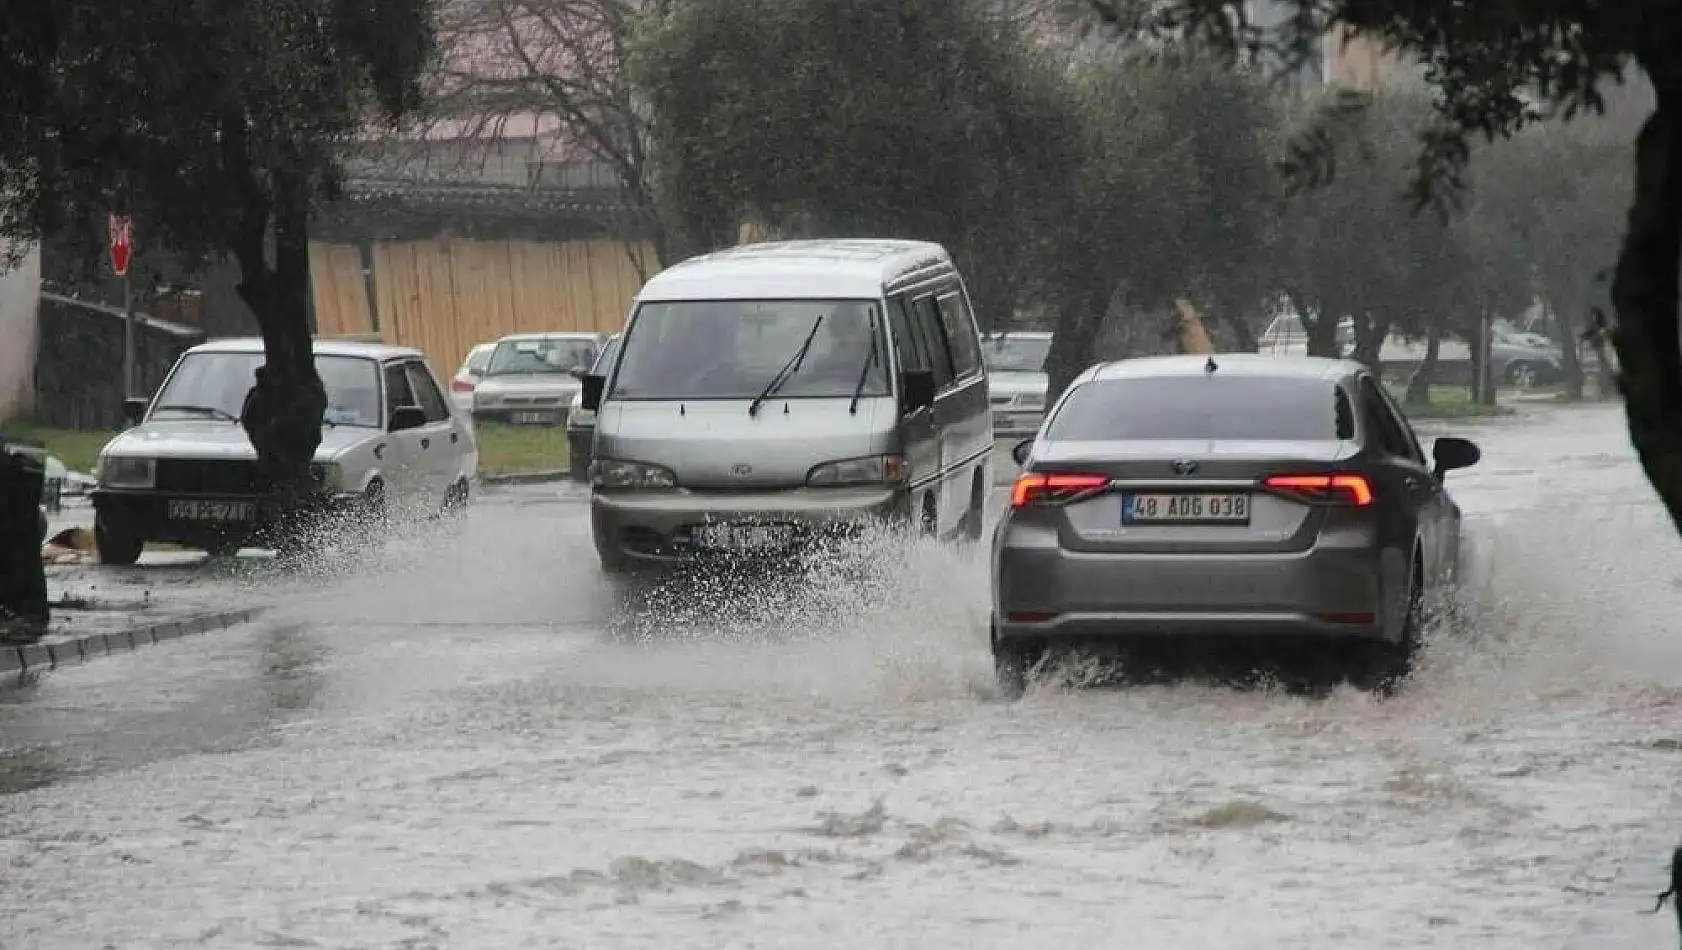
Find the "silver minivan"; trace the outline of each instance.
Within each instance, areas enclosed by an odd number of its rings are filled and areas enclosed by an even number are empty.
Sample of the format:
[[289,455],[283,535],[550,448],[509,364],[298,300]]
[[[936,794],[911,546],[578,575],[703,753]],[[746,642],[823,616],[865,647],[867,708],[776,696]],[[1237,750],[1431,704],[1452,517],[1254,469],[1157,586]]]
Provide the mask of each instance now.
[[987,373],[967,291],[947,252],[939,244],[897,240],[823,240],[751,244],[689,259],[652,277],[637,296],[616,357],[585,378],[581,405],[598,413],[590,476],[593,538],[607,572],[724,557],[785,555],[816,539],[883,523],[913,526],[932,536],[980,539],[993,445]]

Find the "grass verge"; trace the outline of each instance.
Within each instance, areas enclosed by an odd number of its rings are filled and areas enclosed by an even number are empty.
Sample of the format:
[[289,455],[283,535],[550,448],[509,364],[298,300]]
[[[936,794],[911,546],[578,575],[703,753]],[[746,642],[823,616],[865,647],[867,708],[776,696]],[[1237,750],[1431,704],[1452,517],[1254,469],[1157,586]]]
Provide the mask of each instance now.
[[[565,470],[568,464],[568,450],[565,427],[487,425],[479,425],[477,431],[480,453],[480,470],[482,474],[499,475]],[[16,421],[0,423],[0,436],[44,444],[48,452],[61,460],[70,470],[92,474],[99,452],[115,433],[103,431],[86,431],[51,428]]]
[[1406,388],[1405,383],[1388,386],[1392,395],[1403,408],[1409,418],[1415,420],[1444,420],[1492,417],[1509,414],[1513,411],[1507,407],[1481,405],[1473,401],[1467,387],[1455,386],[1431,386],[1430,391],[1430,402],[1426,405],[1410,405],[1405,402]]
[[43,443],[50,454],[62,461],[69,470],[91,475],[100,451],[116,433],[102,430],[89,431],[61,429],[37,426],[29,423],[10,421],[0,423],[0,437]]
[[567,470],[569,453],[565,427],[556,426],[516,426],[488,423],[477,425],[479,453],[479,471],[481,475],[495,476]]

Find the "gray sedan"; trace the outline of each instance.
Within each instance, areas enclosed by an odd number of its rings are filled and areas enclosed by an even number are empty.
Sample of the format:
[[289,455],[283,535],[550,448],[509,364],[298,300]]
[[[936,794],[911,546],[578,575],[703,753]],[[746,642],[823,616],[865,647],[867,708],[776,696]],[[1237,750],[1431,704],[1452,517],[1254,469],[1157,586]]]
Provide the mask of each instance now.
[[996,529],[992,557],[992,645],[1000,687],[1009,696],[1021,695],[1031,668],[1050,650],[1075,645],[1112,645],[1150,638],[1304,636],[1351,660],[1351,677],[1368,688],[1389,689],[1408,674],[1418,643],[1421,607],[1435,586],[1450,583],[1457,568],[1461,515],[1443,486],[1446,472],[1477,463],[1479,448],[1463,438],[1438,438],[1429,462],[1400,408],[1361,364],[1329,359],[1225,354],[1132,359],[1092,367],[1078,377],[1052,408],[1038,437],[1014,450],[1023,469],[1014,486],[1010,508]]

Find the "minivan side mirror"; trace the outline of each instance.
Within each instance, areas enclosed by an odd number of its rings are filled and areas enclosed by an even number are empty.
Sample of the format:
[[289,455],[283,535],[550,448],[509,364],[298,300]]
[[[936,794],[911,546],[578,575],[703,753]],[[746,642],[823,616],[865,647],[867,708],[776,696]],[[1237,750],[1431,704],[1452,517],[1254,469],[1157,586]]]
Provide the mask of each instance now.
[[144,416],[149,403],[148,399],[140,397],[130,397],[123,400],[123,418],[129,426],[134,426],[139,424]]
[[588,373],[580,377],[582,385],[580,407],[585,410],[593,412],[599,410],[605,388],[605,376]]
[[902,371],[900,379],[901,401],[901,410],[903,414],[910,414],[922,409],[932,407],[935,397],[935,381],[933,371],[924,369]]
[[394,410],[391,415],[388,426],[389,432],[397,432],[421,427],[428,423],[424,412],[419,406],[401,406]]
[[1440,478],[1449,471],[1471,467],[1481,461],[1481,450],[1476,444],[1469,440],[1457,437],[1445,436],[1436,439],[1433,446],[1434,475]]
[[1026,461],[1030,454],[1035,440],[1033,439],[1024,439],[1013,446],[1011,454],[1015,462],[1019,465],[1025,465]]

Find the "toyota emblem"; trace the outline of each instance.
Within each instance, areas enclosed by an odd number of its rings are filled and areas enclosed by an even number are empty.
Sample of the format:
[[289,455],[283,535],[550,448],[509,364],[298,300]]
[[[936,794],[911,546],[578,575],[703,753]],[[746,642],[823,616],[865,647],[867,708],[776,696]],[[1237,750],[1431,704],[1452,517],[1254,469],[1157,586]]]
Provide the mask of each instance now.
[[1172,464],[1173,469],[1176,474],[1180,476],[1189,476],[1194,474],[1197,470],[1198,466],[1196,462],[1191,460],[1175,460]]
[[739,477],[745,477],[751,474],[753,470],[750,464],[743,463],[736,463],[731,470],[732,475]]

